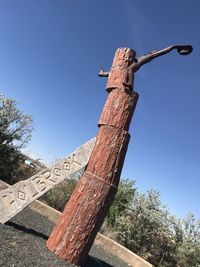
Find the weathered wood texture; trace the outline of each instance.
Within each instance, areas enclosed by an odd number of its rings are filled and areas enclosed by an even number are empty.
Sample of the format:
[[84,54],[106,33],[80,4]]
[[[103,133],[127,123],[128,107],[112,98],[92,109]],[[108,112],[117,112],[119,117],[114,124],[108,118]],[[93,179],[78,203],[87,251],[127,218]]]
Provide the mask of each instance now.
[[109,92],[113,89],[117,88],[124,89],[126,88],[123,83],[126,80],[128,71],[129,61],[129,57],[132,56],[132,50],[129,48],[118,48],[116,51],[112,66],[110,70],[107,82],[106,89]]
[[[138,94],[130,90],[126,90],[122,85],[122,81],[123,77],[117,69],[117,76],[120,82],[117,83],[117,88],[109,90],[109,95],[101,116],[99,123],[99,132],[89,162],[85,171],[57,223],[47,242],[48,248],[56,253],[61,258],[77,265],[82,265],[86,260],[88,253],[108,211],[116,193],[122,168],[130,137],[128,132],[130,121],[138,99]],[[120,61],[122,66],[126,66],[127,57],[132,50],[123,48],[117,50],[113,64]],[[116,73],[113,68],[108,78],[112,81],[112,76]]]
[[53,251],[61,258],[70,262],[80,265],[84,262],[93,243],[100,226],[102,225],[104,218],[117,190],[116,188],[106,183],[97,177],[86,172],[82,177],[67,205],[63,213],[59,219],[56,227],[48,241],[48,246]]
[[118,88],[116,89],[111,91],[108,96],[106,103],[104,107],[98,124],[99,126],[104,125],[108,125],[121,129],[128,131],[129,127],[137,100],[138,96],[138,94],[133,92],[129,90],[122,90]]

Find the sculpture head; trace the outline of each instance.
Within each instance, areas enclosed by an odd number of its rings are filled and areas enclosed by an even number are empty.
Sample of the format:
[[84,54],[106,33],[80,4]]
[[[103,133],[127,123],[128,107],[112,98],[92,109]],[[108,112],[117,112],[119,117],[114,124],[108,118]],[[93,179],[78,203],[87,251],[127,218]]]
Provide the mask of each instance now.
[[127,50],[127,55],[125,59],[127,62],[128,60],[128,65],[132,64],[134,61],[137,61],[136,54],[136,52],[134,50],[130,49]]

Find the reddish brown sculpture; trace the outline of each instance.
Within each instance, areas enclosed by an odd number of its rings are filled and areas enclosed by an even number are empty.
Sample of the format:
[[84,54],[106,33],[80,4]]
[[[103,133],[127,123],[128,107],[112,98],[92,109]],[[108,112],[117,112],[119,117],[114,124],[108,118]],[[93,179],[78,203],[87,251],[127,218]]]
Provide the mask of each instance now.
[[86,260],[88,253],[108,211],[116,193],[125,156],[130,136],[128,132],[131,120],[138,98],[138,94],[131,90],[133,81],[132,76],[142,65],[150,61],[157,56],[168,53],[173,49],[179,47],[179,52],[188,50],[188,46],[174,46],[158,52],[153,52],[140,58],[136,58],[135,52],[129,48],[123,48],[117,49],[110,72],[107,73],[102,70],[99,72],[99,76],[108,77],[108,80],[106,89],[109,93],[108,97],[98,124],[100,128],[94,148],[87,167],[65,208],[47,242],[47,247],[61,258],[77,265],[82,265]]
[[[191,45],[173,45],[168,47],[161,50],[156,50],[149,52],[149,53],[138,58],[136,56],[136,52],[130,49],[130,47],[127,51],[127,55],[125,64],[118,64],[121,66],[117,69],[113,63],[113,65],[110,71],[111,72],[104,72],[103,69],[100,70],[99,75],[101,77],[109,77],[108,81],[107,88],[115,88],[119,87],[119,88],[124,86],[129,88],[132,89],[134,80],[134,73],[138,71],[144,64],[148,63],[153,60],[153,59],[161,56],[167,54],[173,50],[176,49],[179,54],[182,55],[187,55],[191,53],[193,49]],[[118,51],[116,53],[119,58],[120,56],[120,50],[116,50]],[[114,58],[114,64],[115,62],[116,64],[115,60]],[[115,59],[118,60],[120,59]]]

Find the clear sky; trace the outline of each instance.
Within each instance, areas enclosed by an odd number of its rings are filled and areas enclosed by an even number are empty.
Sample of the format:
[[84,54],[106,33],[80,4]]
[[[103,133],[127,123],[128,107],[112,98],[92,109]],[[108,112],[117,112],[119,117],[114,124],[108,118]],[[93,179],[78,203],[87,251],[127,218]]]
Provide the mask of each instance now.
[[136,186],[140,192],[152,188],[160,191],[162,200],[169,208],[172,213],[182,217],[191,210],[200,219],[199,203],[200,199],[200,125],[199,121],[200,113],[200,36],[199,32],[200,18],[199,14],[200,6],[200,0],[187,1],[183,0],[100,0],[71,1],[63,0],[0,0],[0,91],[4,92],[5,96],[15,98],[23,112],[33,116],[35,128],[31,142],[25,150],[48,163],[65,156],[83,143],[96,135],[98,130],[97,124],[108,93],[104,90],[107,79],[98,77],[98,71],[101,66],[108,71],[111,66],[115,50],[119,47],[130,47],[137,51],[138,56],[153,50],[160,49],[172,44],[193,44],[194,52],[188,56],[179,56],[175,51],[146,65],[135,76],[135,89],[140,95],[139,100],[130,129],[131,139],[123,170],[122,177],[136,179]]

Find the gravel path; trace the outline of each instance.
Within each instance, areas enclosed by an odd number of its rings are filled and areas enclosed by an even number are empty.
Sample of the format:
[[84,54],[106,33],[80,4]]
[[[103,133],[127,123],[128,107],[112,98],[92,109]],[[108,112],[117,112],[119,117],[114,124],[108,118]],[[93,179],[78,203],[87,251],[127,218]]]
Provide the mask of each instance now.
[[[59,259],[56,255],[47,249],[45,243],[52,230],[54,226],[47,218],[42,216],[28,208],[25,209],[11,220],[5,224],[0,224],[0,266],[5,267],[30,267],[34,266],[51,267],[61,266],[70,267],[76,266],[71,264]],[[83,267],[128,267],[129,265],[121,260],[116,256],[111,255],[107,252],[101,247],[93,245],[86,263]]]

